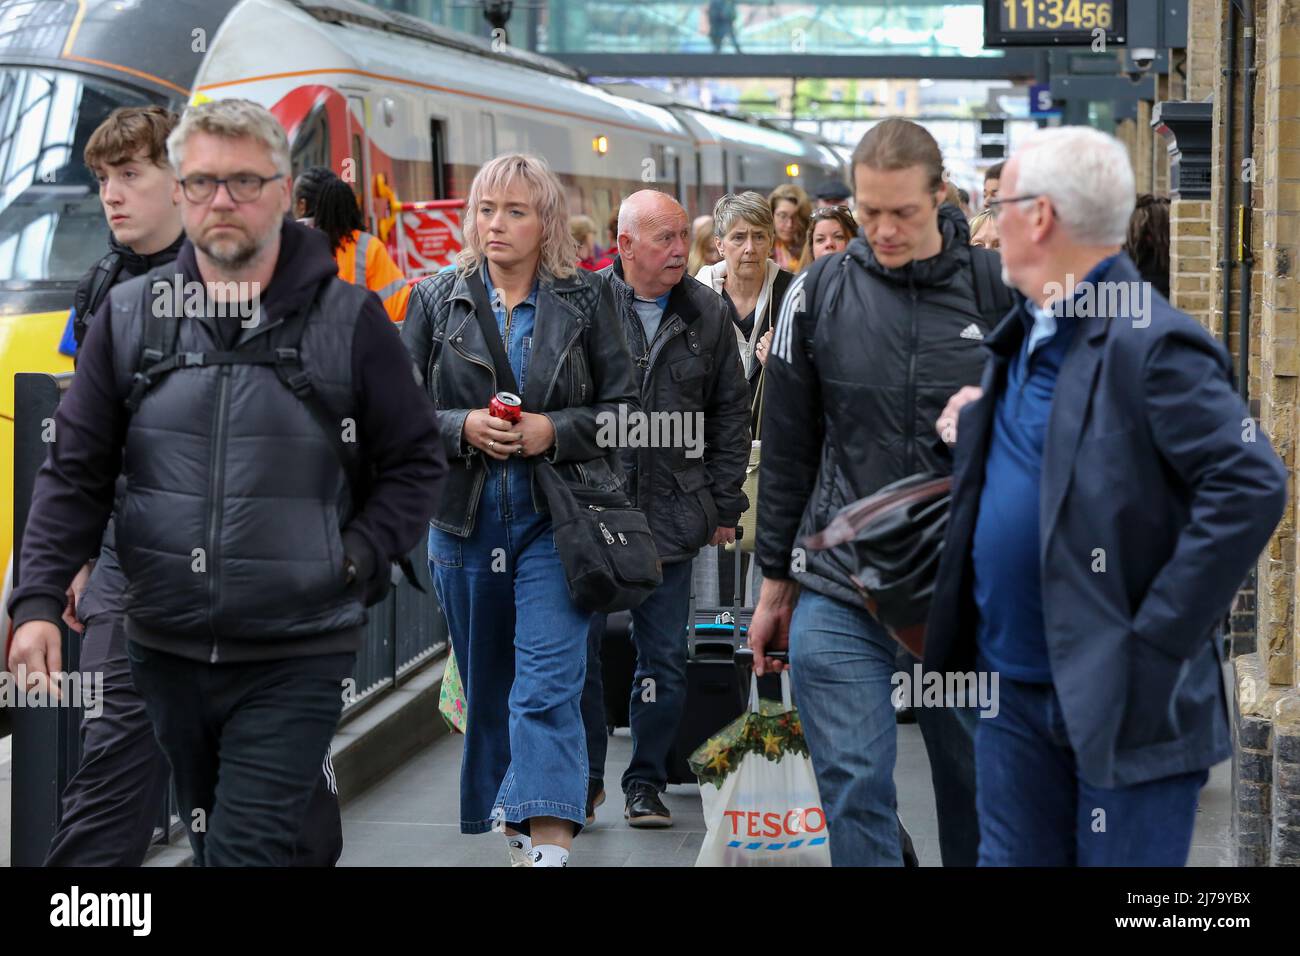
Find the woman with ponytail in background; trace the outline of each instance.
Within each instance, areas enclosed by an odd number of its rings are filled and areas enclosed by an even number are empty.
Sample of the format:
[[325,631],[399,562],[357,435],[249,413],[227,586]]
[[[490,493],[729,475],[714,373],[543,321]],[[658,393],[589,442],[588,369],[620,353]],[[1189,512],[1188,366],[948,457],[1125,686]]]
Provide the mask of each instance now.
[[406,278],[394,263],[382,241],[363,229],[364,221],[352,188],[326,167],[318,166],[307,169],[296,178],[294,185],[294,210],[296,218],[309,220],[309,224],[325,233],[335,254],[341,280],[369,288],[377,294],[391,319],[400,324],[405,318],[409,289]]

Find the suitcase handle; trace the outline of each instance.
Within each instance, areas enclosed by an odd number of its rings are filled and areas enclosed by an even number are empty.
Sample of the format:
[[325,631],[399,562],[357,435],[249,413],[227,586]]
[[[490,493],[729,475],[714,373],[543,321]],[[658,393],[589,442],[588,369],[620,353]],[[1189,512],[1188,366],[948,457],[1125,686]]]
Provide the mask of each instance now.
[[[737,546],[732,549],[734,553],[733,594],[732,610],[721,615],[717,623],[730,623],[732,627],[732,638],[731,647],[734,651],[744,646],[741,636],[741,608],[744,583],[742,579],[742,549]],[[692,572],[689,594],[689,619],[687,637],[688,660],[696,657],[697,636],[697,606],[694,588],[694,576]],[[739,525],[735,530],[737,543],[743,538],[743,529]],[[718,544],[713,553],[725,549],[726,545]],[[725,619],[730,615],[730,620]]]

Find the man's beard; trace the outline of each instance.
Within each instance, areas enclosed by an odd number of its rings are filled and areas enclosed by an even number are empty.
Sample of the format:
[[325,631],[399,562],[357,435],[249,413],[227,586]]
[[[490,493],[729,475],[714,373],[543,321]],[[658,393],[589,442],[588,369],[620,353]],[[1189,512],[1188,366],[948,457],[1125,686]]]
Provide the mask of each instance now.
[[[258,241],[247,239],[243,241],[231,240],[218,240],[217,244],[204,241],[195,243],[198,249],[217,266],[230,271],[238,271],[246,267],[263,250],[272,236],[268,236]],[[224,250],[219,251],[218,246],[225,246]]]

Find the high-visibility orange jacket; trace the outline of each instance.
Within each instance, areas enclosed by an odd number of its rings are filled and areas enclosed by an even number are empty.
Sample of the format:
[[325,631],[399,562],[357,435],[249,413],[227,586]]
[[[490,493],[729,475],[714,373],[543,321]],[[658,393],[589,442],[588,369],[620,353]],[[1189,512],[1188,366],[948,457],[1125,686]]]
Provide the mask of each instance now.
[[379,296],[391,320],[399,323],[404,321],[410,289],[405,277],[394,262],[383,243],[375,236],[360,230],[355,230],[350,238],[344,240],[336,252],[339,277],[347,282],[365,286]]

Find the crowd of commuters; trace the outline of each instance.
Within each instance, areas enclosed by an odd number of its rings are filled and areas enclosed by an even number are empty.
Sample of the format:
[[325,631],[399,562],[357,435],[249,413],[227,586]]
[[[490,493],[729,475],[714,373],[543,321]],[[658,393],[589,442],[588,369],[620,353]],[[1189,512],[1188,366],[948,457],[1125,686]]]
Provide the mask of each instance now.
[[[37,681],[60,669],[60,621],[83,635],[82,664],[106,673],[104,718],[83,723],[83,761],[67,787],[49,865],[140,865],[171,774],[199,865],[333,865],[343,844],[329,750],[367,613],[421,534],[466,691],[467,723],[460,786],[461,832],[503,834],[512,866],[562,868],[605,795],[606,731],[600,657],[606,617],[576,603],[540,468],[585,501],[619,501],[644,513],[658,555],[661,581],[631,614],[636,673],[628,694],[633,752],[620,783],[628,826],[668,827],[669,756],[685,711],[690,586],[703,547],[734,543],[742,516],[757,510],[756,603],[748,635],[757,674],[789,668],[838,865],[903,865],[906,840],[897,815],[893,678],[899,669],[1000,675],[1001,699],[991,714],[959,699],[913,708],[929,757],[944,865],[1182,865],[1207,768],[1231,753],[1215,624],[1282,513],[1286,476],[1266,437],[1244,442],[1223,347],[1168,302],[1168,201],[1135,194],[1126,152],[1114,138],[1082,127],[1039,132],[985,175],[983,211],[947,179],[938,143],[921,125],[897,118],[875,124],[852,153],[851,181],[725,195],[695,221],[673,197],[649,188],[625,197],[610,221],[606,249],[590,216],[570,214],[563,185],[542,158],[511,153],[485,163],[470,185],[457,261],[411,285],[367,231],[353,187],[322,166],[292,178],[285,132],[262,107],[224,99],[174,115],[155,107],[116,110],[86,145],[112,239],[75,291],[78,373],[56,416],[59,437],[37,479],[23,543],[9,663]],[[952,475],[951,505],[922,663],[900,648],[861,596],[852,544],[810,553],[801,544],[845,505],[917,475]],[[703,423],[700,449],[607,439],[601,423],[631,413],[685,416]],[[1100,283],[1155,287],[1154,297],[1126,296],[1123,315],[1066,301]],[[197,306],[172,311],[153,283],[176,278],[204,290]],[[759,502],[744,493],[752,438],[762,435]],[[489,406],[509,382],[521,400],[518,417],[501,417]],[[1090,808],[1103,808],[1110,825],[1090,827]],[[342,422],[355,424],[358,442],[338,439]]]

